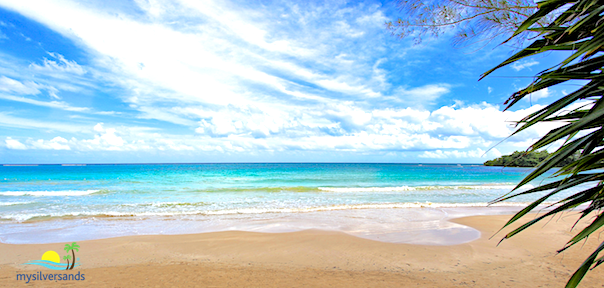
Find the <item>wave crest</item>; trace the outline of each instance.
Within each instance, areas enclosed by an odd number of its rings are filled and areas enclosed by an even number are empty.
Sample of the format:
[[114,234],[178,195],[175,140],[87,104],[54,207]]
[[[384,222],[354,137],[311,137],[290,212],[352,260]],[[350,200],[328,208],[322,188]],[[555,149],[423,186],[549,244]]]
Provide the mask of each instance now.
[[[51,213],[47,214],[39,213],[6,215],[0,219],[5,220],[27,221],[32,220],[49,220],[59,218],[80,217],[84,218],[91,217],[153,217],[166,217],[196,215],[246,215],[276,213],[302,213],[328,211],[365,209],[388,209],[411,208],[452,208],[489,207],[524,207],[532,202],[506,202],[489,205],[485,202],[463,203],[447,203],[415,202],[407,203],[388,203],[366,204],[351,204],[305,207],[277,208],[237,208],[214,210],[192,210],[168,211],[94,211],[63,213]],[[556,202],[543,202],[542,206],[553,204]]]
[[[389,192],[406,191],[429,190],[463,190],[506,189],[512,189],[516,186],[512,185],[452,185],[448,186],[409,186],[387,187],[318,187],[319,191],[332,192]],[[524,186],[531,186],[530,183]]]
[[33,203],[36,203],[34,202],[0,202],[0,206],[5,206],[22,205]]
[[38,196],[36,197],[45,196],[83,196],[92,194],[100,192],[102,190],[65,190],[63,191],[12,191],[0,192],[0,196]]

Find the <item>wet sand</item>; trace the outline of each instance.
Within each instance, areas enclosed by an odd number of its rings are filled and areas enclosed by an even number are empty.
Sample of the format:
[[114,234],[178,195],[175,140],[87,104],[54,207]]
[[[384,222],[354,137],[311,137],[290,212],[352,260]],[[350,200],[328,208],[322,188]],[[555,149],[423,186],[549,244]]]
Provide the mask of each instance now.
[[[81,266],[67,272],[20,264],[40,258],[45,251],[53,250],[63,256],[65,243],[43,244],[0,244],[0,287],[26,286],[151,287],[408,287],[562,287],[575,270],[601,241],[596,233],[583,245],[577,245],[562,254],[555,253],[575,234],[569,230],[577,217],[575,213],[553,219],[546,225],[540,224],[496,246],[506,230],[489,239],[508,219],[510,215],[478,216],[455,219],[456,223],[473,227],[482,233],[479,239],[468,243],[450,246],[432,246],[388,243],[364,239],[339,232],[312,230],[289,233],[260,233],[235,231],[182,235],[166,235],[134,236],[77,242],[80,248],[76,255],[80,260]],[[80,273],[85,275],[84,281],[17,281],[17,273]],[[587,274],[580,287],[604,287],[604,268],[600,267]]]

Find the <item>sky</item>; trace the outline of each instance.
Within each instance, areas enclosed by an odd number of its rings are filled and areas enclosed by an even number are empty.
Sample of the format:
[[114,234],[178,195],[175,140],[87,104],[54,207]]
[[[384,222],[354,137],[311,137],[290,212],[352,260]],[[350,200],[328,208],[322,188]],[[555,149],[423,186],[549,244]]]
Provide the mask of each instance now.
[[392,1],[293,1],[111,0],[107,1],[35,0],[0,1],[0,163],[126,163],[289,162],[479,163],[527,147],[551,128],[541,126],[529,129],[504,141],[515,129],[512,123],[575,89],[571,86],[539,91],[503,113],[505,99],[531,82],[531,77],[560,60],[561,56],[549,54],[527,59],[505,67],[479,82],[479,76],[518,51],[518,47],[494,44],[483,47],[454,47],[448,34],[436,38],[426,37],[419,45],[412,39],[398,39],[386,29],[385,22],[398,18],[400,13]]

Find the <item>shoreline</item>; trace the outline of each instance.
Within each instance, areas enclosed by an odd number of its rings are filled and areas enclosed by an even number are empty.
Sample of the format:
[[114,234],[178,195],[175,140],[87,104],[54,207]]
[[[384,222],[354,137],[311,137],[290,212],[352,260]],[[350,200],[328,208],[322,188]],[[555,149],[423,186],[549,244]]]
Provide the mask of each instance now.
[[[562,287],[574,271],[599,243],[595,236],[559,255],[554,252],[575,234],[569,231],[577,216],[573,213],[557,217],[544,226],[540,224],[496,245],[509,228],[489,239],[511,216],[509,215],[472,216],[450,220],[456,223],[469,226],[481,232],[480,238],[467,243],[449,246],[436,246],[388,243],[359,238],[341,232],[314,230],[283,233],[266,233],[235,231],[213,232],[197,234],[130,236],[77,242],[81,247],[77,254],[82,264],[70,273],[86,273],[86,283],[70,282],[35,282],[39,285],[91,285],[107,287],[156,285],[233,287],[238,286],[290,286],[294,287],[311,286],[367,286],[398,287],[406,285],[418,285],[422,287],[532,287],[543,286]],[[39,258],[47,249],[62,253],[63,243],[41,244],[2,244],[0,246],[0,286],[13,286],[21,283],[14,279],[17,273],[53,272],[19,264]],[[580,287],[601,287],[604,270],[600,267],[587,274]],[[575,230],[585,225],[583,220]]]
[[426,207],[378,208],[314,211],[290,213],[269,213],[246,215],[197,215],[183,216],[175,215],[160,217],[147,216],[143,217],[63,217],[56,219],[35,220],[13,223],[1,223],[0,227],[4,230],[0,235],[0,243],[9,244],[41,244],[103,239],[132,236],[174,235],[233,231],[275,233],[297,232],[307,230],[317,230],[341,232],[357,237],[384,242],[429,245],[455,245],[472,241],[480,237],[480,232],[476,229],[449,220],[457,218],[481,215],[490,215],[513,214],[525,206],[511,205],[488,207],[475,206],[463,207],[431,207],[427,204]]

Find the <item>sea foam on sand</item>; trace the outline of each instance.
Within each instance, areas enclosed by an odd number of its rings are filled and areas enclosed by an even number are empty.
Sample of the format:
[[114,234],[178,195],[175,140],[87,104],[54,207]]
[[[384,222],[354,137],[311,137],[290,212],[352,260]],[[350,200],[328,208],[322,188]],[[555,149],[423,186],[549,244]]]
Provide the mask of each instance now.
[[442,207],[332,210],[301,213],[281,213],[214,215],[181,215],[177,217],[168,215],[143,215],[124,217],[117,215],[110,217],[61,218],[54,220],[4,224],[7,234],[0,233],[0,243],[39,243],[86,240],[134,235],[177,234],[199,233],[225,231],[242,231],[275,233],[301,231],[311,229],[342,232],[359,237],[383,242],[434,245],[454,245],[468,242],[480,238],[480,232],[473,228],[451,222],[450,219],[459,217],[481,215],[511,214],[519,210],[521,206],[503,206],[499,207]]

